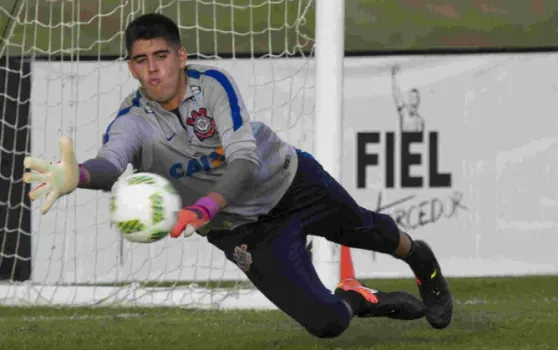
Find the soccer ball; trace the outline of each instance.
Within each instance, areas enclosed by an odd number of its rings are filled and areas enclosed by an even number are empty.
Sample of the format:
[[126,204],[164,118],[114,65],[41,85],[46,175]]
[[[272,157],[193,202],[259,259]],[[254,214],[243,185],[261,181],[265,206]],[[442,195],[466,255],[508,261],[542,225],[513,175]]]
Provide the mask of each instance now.
[[178,213],[181,208],[181,199],[170,182],[162,176],[150,173],[135,173],[118,181],[113,188],[110,203],[111,220],[125,238],[129,241],[137,243],[151,243],[162,239],[167,236],[176,222]]

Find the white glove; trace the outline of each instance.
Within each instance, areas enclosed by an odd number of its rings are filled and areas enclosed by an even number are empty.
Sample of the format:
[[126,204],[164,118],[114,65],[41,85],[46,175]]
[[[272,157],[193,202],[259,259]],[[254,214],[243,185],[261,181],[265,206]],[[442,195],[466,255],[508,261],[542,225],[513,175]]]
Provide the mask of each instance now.
[[46,196],[41,207],[41,214],[45,215],[57,199],[74,191],[77,187],[79,183],[79,168],[76,159],[71,138],[67,137],[60,137],[60,146],[61,162],[57,163],[53,163],[34,157],[25,157],[24,162],[24,167],[38,172],[26,172],[23,177],[24,183],[42,183],[29,192],[29,196],[31,200],[35,200],[41,197]]
[[114,191],[118,185],[124,181],[129,177],[133,175],[136,171],[134,170],[134,166],[130,163],[129,163],[124,170],[125,171],[121,174],[120,175],[114,184],[111,188],[111,191],[114,192]]
[[124,171],[118,178],[111,188],[111,193],[115,192],[119,184],[123,182],[129,177],[135,173],[135,169],[131,163],[129,163]]

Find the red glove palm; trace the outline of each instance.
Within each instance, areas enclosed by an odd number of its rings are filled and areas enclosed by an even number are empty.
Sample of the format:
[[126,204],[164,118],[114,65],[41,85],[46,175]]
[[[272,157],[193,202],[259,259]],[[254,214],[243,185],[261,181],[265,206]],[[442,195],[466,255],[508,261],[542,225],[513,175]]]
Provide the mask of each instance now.
[[208,223],[220,210],[219,206],[210,197],[203,197],[195,203],[182,209],[179,213],[177,221],[170,233],[172,238],[177,238],[184,232],[184,236],[190,236],[198,229]]

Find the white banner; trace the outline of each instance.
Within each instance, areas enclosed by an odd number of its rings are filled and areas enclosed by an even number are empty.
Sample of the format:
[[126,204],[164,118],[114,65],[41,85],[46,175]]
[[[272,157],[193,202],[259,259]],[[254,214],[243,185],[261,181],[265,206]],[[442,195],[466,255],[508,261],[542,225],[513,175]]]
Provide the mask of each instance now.
[[[401,228],[415,238],[426,240],[434,249],[446,274],[456,276],[472,276],[558,273],[558,121],[556,117],[558,54],[500,55],[437,56],[404,58],[350,59],[346,61],[343,183],[363,207],[392,215]],[[352,249],[355,271],[359,277],[392,276],[411,276],[410,270],[404,263],[389,256]]]
[[[363,207],[392,214],[402,228],[414,237],[427,240],[435,250],[446,273],[454,276],[558,273],[557,195],[558,167],[558,119],[554,117],[558,99],[556,89],[557,55],[498,55],[360,58],[346,58],[345,77],[343,184]],[[107,194],[82,190],[61,200],[48,216],[41,216],[35,203],[32,217],[33,253],[33,281],[44,283],[94,283],[124,280],[213,280],[244,279],[242,273],[201,237],[180,241],[167,239],[149,246],[125,243],[109,224]],[[137,86],[123,62],[78,63],[38,62],[33,64],[32,109],[32,154],[57,161],[59,135],[73,135],[80,162],[95,156],[103,133],[117,111],[123,98]],[[205,62],[226,68],[236,79],[254,118],[268,123],[286,139],[299,147],[311,151],[314,97],[312,68],[300,60],[253,61],[248,60]],[[411,276],[406,264],[389,256],[352,249],[356,272],[359,277]],[[394,64],[400,68],[392,75]]]

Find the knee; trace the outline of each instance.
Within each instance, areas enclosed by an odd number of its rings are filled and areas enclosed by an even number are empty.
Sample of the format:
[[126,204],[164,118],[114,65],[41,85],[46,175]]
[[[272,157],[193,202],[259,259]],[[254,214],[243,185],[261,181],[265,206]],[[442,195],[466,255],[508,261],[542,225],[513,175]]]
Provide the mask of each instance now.
[[386,235],[395,236],[399,237],[399,229],[397,225],[391,216],[381,213],[375,213],[375,223],[378,228]]
[[349,326],[342,324],[338,322],[315,328],[307,327],[306,328],[309,333],[318,338],[334,338],[340,336]]
[[311,324],[305,325],[306,330],[315,337],[320,338],[334,338],[339,336],[349,327],[350,321],[350,316],[347,317],[339,315],[336,313],[332,313],[324,318],[325,315],[321,315],[322,317],[316,317],[315,321]]

